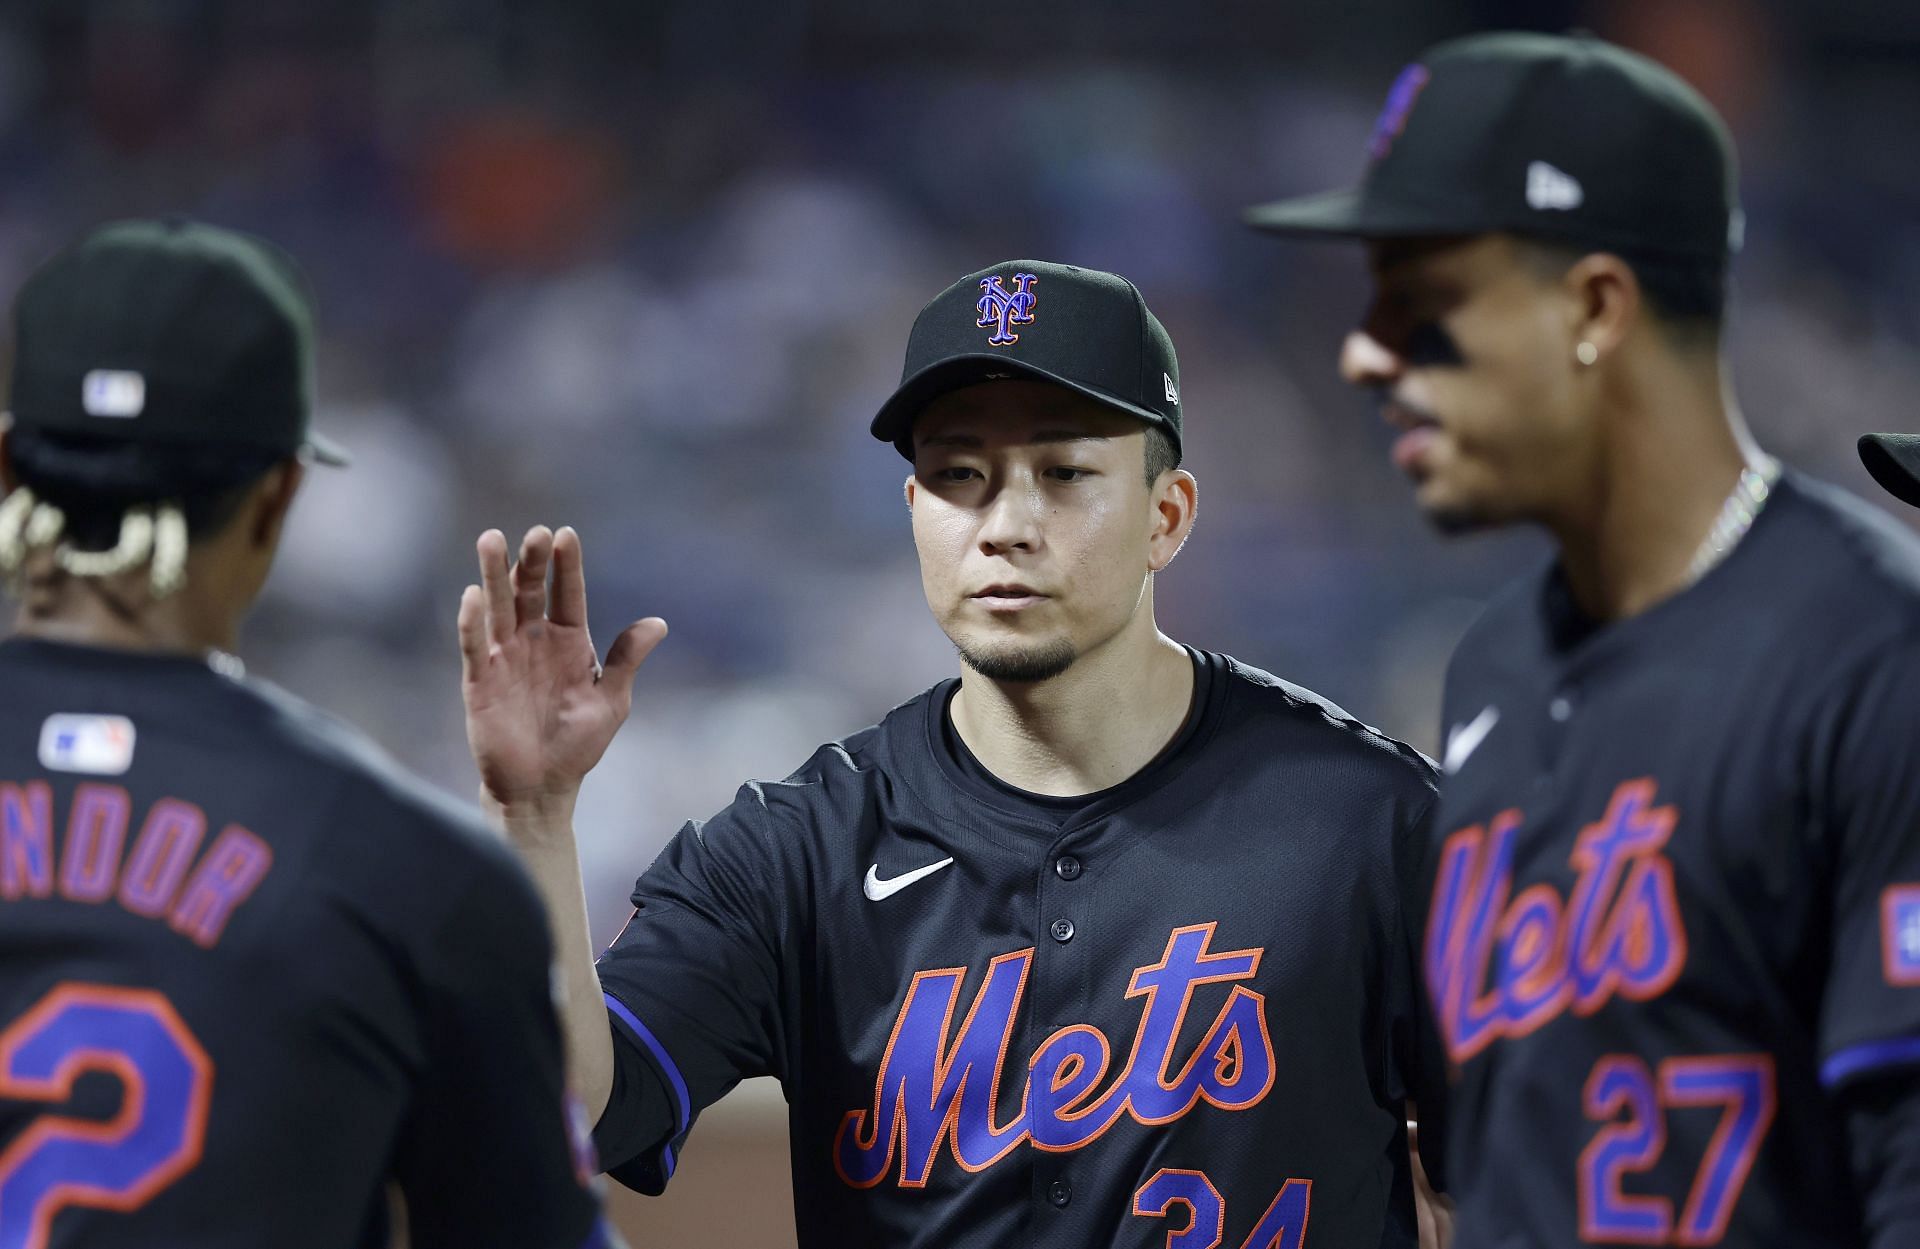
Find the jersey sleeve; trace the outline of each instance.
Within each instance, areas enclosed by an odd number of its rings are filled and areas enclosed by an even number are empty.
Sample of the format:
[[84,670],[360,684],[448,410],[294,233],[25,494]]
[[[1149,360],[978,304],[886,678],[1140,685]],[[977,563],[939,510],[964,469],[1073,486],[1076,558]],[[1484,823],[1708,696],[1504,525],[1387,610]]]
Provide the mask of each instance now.
[[1871,1249],[1900,1249],[1920,1243],[1920,1071],[1907,1070],[1882,1073],[1878,1078],[1856,1080],[1845,1093],[1847,1130],[1856,1191],[1860,1194],[1864,1227]]
[[448,918],[420,954],[427,1056],[396,1151],[395,1176],[404,1194],[411,1244],[417,1249],[472,1247],[577,1249],[618,1243],[600,1217],[599,1203],[588,1187],[592,1173],[586,1138],[567,1109],[560,1030],[554,1006],[550,940],[543,908],[533,889],[505,859],[488,860],[444,913]]
[[1819,1027],[1822,1082],[1833,1088],[1894,1068],[1920,1066],[1920,633],[1875,655],[1855,680],[1846,682],[1830,714],[1833,727],[1817,736],[1831,769],[1815,798],[1823,808],[1831,884],[1830,958]]
[[663,1190],[697,1115],[744,1078],[784,1074],[786,961],[797,947],[791,915],[797,892],[787,882],[797,841],[781,834],[790,826],[759,785],[748,785],[731,806],[710,821],[686,825],[635,885],[633,917],[597,963],[614,1037],[615,1079],[613,1093],[594,1134],[603,1168],[622,1184],[652,1195]]

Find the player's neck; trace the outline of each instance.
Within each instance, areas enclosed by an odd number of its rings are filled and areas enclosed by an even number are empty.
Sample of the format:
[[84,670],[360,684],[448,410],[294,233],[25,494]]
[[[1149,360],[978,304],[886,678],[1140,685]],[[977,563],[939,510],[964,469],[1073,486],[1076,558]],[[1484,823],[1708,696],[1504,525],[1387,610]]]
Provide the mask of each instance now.
[[1562,566],[1577,604],[1593,619],[1603,621],[1632,617],[1688,587],[1695,578],[1694,559],[1746,468],[1762,460],[1720,372],[1664,370],[1628,390],[1607,417],[1613,424],[1588,488],[1577,493],[1570,508],[1547,522],[1560,544]]
[[189,590],[155,602],[138,583],[139,572],[101,582],[70,576],[32,577],[15,620],[16,635],[93,648],[147,653],[200,655],[215,650],[230,651],[234,648],[238,621],[234,615],[213,605],[209,596]]
[[1144,627],[1133,626],[1095,651],[1082,655],[1066,673],[1043,682],[997,682],[967,670],[949,711],[960,738],[981,764],[1005,783],[1035,793],[1065,797],[1102,791],[1122,782],[1150,763],[1177,733],[1189,714],[1194,682],[1193,663],[1185,650],[1155,629],[1150,614],[1143,612]]

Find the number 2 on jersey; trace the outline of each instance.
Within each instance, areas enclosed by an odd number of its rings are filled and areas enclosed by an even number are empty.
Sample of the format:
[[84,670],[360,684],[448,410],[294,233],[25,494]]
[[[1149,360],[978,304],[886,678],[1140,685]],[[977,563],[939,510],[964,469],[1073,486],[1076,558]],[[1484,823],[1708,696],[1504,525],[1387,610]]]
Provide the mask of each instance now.
[[[1719,1244],[1775,1111],[1774,1071],[1769,1055],[1749,1054],[1667,1059],[1651,1072],[1643,1060],[1626,1054],[1602,1057],[1588,1078],[1583,1097],[1587,1116],[1604,1123],[1581,1154],[1577,1170],[1581,1238],[1593,1242],[1699,1246]],[[1723,1109],[1676,1225],[1669,1198],[1623,1193],[1621,1175],[1653,1168],[1665,1148],[1667,1110],[1717,1107]]]
[[67,1102],[79,1077],[90,1072],[109,1072],[121,1085],[121,1105],[112,1119],[103,1121],[50,1114],[41,1115],[0,1154],[0,1249],[40,1249],[49,1242],[52,1220],[63,1207],[82,1206],[124,1212],[133,1211],[196,1166],[202,1154],[214,1069],[210,1059],[167,999],[155,991],[69,982],[56,986],[0,1034],[0,1098],[57,1105]]
[[[1134,1195],[1133,1214],[1167,1219],[1176,1204],[1184,1208],[1186,1226],[1168,1232],[1166,1249],[1216,1249],[1222,1243],[1225,1225],[1224,1199],[1205,1174],[1199,1171],[1162,1167]],[[1288,1179],[1240,1249],[1304,1249],[1312,1180]]]

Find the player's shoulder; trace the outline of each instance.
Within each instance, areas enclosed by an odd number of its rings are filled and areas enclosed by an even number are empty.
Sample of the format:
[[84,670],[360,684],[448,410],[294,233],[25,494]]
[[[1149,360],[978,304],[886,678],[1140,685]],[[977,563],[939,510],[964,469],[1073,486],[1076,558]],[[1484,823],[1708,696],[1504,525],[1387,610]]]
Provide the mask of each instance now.
[[[1867,614],[1865,620],[1884,619],[1891,627],[1910,629],[1920,621],[1920,537],[1880,508],[1839,487],[1790,470],[1779,482],[1775,541],[1784,551],[1774,562],[1790,564],[1803,583],[1802,596],[1830,607],[1843,602]],[[1853,625],[1865,622],[1855,615]]]
[[1203,661],[1217,668],[1229,714],[1230,731],[1256,738],[1283,760],[1296,761],[1337,759],[1365,773],[1375,773],[1394,784],[1427,791],[1435,786],[1436,766],[1416,748],[1356,718],[1338,704],[1312,690],[1228,655],[1202,652]]
[[752,779],[741,787],[729,811],[754,823],[834,825],[899,785],[902,769],[919,765],[925,758],[926,727],[934,706],[944,706],[945,687],[952,682],[943,682],[896,706],[876,723],[820,745],[799,765],[778,780]]
[[316,794],[334,812],[325,831],[337,856],[364,853],[396,867],[412,861],[432,865],[447,877],[463,871],[511,890],[521,878],[510,851],[473,808],[411,772],[363,730],[268,681],[247,676],[234,682],[237,696],[253,710],[252,741],[261,753],[263,765],[305,775],[307,791]]

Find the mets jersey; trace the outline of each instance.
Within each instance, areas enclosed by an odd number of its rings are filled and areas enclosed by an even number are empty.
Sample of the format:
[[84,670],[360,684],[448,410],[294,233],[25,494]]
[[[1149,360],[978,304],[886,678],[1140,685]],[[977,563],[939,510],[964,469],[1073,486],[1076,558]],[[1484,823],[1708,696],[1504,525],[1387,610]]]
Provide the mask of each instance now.
[[1861,1192],[1844,1116],[1863,1083],[1912,1080],[1920,1039],[1920,544],[1893,521],[1844,493],[1787,473],[1740,545],[1695,585],[1629,619],[1597,627],[1580,616],[1556,570],[1522,584],[1490,608],[1456,653],[1444,702],[1451,733],[1436,832],[1441,839],[1423,964],[1437,1019],[1456,1073],[1450,1155],[1459,1249],[1600,1245],[1863,1246],[1872,1194]]
[[799,1243],[809,1248],[1027,1246],[1145,1249],[1174,1244],[1252,1249],[1371,1249],[1415,1243],[1403,1113],[1409,1097],[1437,1117],[1439,1090],[1423,1087],[1417,967],[1419,850],[1434,783],[1427,761],[1312,695],[1223,656],[1192,652],[1197,681],[1188,721],[1157,759],[1119,786],[1081,798],[1040,797],[1001,784],[960,743],[947,711],[958,682],[942,683],[846,741],[824,747],[783,783],[749,784],[717,818],[685,828],[636,885],[634,916],[598,965],[615,1036],[616,1088],[595,1136],[613,1176],[646,1192],[663,1186],[696,1114],[745,1076],[777,1075],[788,1100]]
[[388,1181],[402,1189],[412,1245],[571,1249],[600,1242],[598,1211],[567,1124],[546,919],[530,881],[478,820],[410,780],[358,736],[270,686],[219,673],[203,659],[114,652],[17,639],[0,643],[0,1249],[162,1249],[342,1249],[388,1245]]

